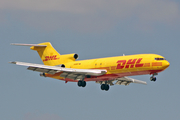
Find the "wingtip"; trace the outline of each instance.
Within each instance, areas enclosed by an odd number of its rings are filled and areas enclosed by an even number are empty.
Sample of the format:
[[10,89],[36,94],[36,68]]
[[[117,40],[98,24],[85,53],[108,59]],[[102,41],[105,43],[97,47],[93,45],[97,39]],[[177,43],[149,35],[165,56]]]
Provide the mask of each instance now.
[[16,45],[17,46],[22,44],[19,43],[10,43],[10,45]]
[[10,45],[17,45],[14,43],[10,43]]
[[12,62],[8,62],[8,63],[15,64],[18,62],[12,61]]
[[141,83],[140,81],[140,84],[147,85],[147,82],[142,81]]

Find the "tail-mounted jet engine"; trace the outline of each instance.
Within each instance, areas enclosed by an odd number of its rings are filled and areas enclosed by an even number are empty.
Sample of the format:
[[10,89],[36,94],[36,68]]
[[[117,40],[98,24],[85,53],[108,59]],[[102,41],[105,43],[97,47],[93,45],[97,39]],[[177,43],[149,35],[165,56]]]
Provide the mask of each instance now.
[[74,54],[76,53],[72,54],[69,54],[61,55],[60,58],[61,63],[65,63],[75,61],[77,58],[78,60],[78,54]]

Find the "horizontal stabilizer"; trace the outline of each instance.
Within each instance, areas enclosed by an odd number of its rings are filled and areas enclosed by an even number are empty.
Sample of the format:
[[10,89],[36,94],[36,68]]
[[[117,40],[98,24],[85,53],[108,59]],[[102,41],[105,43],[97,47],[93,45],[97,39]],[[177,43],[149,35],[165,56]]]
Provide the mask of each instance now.
[[24,46],[29,46],[42,47],[46,47],[48,45],[44,45],[32,44],[28,44],[16,43],[11,43],[11,45]]

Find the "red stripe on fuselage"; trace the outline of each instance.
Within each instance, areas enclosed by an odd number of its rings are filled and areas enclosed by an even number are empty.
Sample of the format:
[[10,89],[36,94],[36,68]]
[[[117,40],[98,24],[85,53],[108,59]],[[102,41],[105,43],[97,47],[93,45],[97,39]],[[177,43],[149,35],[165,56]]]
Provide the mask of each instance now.
[[[148,71],[142,71],[130,72],[115,74],[107,74],[100,76],[92,76],[91,78],[87,78],[83,79],[86,81],[101,81],[114,80],[114,79],[126,76],[130,76],[141,75],[149,74],[158,73],[164,70],[150,70]],[[75,80],[67,78],[62,81],[73,82],[78,82],[78,80]],[[51,76],[47,75],[47,77],[48,77],[52,76],[51,77],[55,76],[53,77],[57,76],[55,75],[60,76],[60,74],[57,74],[53,75],[49,75]]]

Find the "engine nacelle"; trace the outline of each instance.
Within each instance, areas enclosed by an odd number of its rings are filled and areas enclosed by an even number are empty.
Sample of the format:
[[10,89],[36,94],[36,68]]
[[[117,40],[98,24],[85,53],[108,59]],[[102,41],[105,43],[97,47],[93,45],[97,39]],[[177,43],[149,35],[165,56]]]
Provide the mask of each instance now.
[[46,77],[45,73],[41,72],[40,75],[42,77]]
[[77,58],[78,60],[78,54],[74,54],[76,53],[72,54],[68,54],[62,55],[60,57],[61,63],[65,63],[75,61]]
[[61,67],[65,68],[65,65],[63,64],[59,64],[61,65],[57,65],[57,67]]
[[73,56],[75,60],[78,59],[78,54],[74,54],[74,56]]

